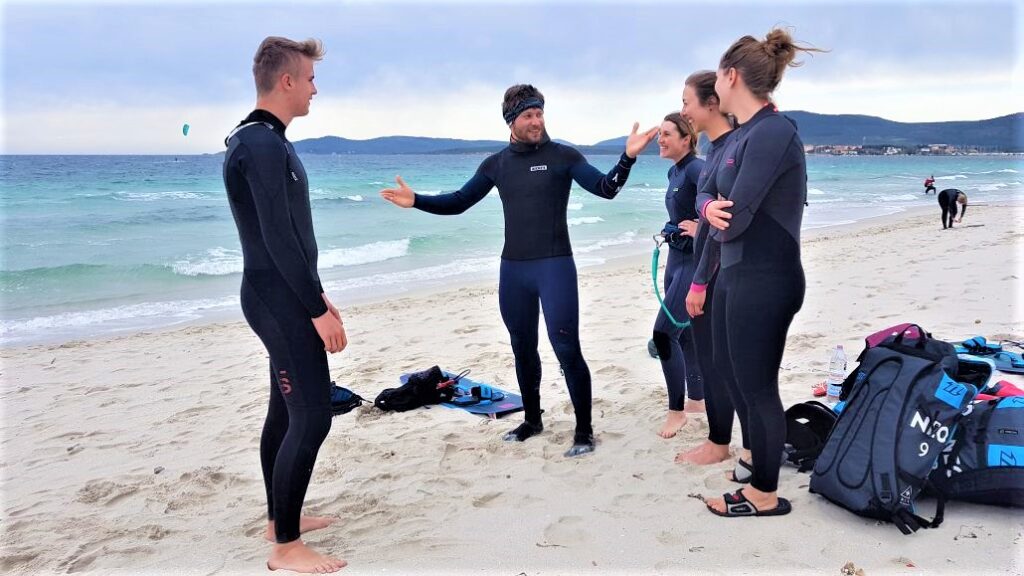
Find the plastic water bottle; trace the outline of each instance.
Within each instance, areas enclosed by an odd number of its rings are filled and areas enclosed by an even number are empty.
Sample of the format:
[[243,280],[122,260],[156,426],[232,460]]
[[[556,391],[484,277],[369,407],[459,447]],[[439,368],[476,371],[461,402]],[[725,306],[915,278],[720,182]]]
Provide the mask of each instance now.
[[833,405],[839,402],[842,391],[842,385],[846,377],[847,363],[847,358],[843,347],[840,343],[836,348],[832,355],[829,363],[828,376],[826,382],[826,402]]

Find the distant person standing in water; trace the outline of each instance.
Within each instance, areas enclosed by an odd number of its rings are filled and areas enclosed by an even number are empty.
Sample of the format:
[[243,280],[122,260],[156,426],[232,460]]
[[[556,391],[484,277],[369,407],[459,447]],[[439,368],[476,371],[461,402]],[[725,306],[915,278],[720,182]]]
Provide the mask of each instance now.
[[929,178],[925,179],[924,183],[925,189],[925,194],[930,193],[928,192],[935,193],[936,191],[934,184],[935,180],[933,175],[930,175]]
[[[952,228],[954,221],[958,223],[962,221],[968,202],[966,194],[958,189],[945,189],[937,194],[938,202],[942,212],[941,218],[942,218],[943,229]],[[958,202],[961,206],[960,216],[956,219],[956,205]]]

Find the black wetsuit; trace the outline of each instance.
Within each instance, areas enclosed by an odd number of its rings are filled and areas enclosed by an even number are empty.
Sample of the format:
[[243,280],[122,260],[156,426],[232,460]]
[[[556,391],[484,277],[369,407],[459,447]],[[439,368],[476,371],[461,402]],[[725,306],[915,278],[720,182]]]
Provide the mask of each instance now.
[[[956,214],[956,204],[957,200],[963,193],[957,189],[945,189],[938,193],[937,198],[942,214],[941,216],[943,229],[947,228],[948,221],[948,228],[952,228]],[[962,204],[961,207],[960,217],[962,218],[966,210],[966,204]]]
[[227,140],[223,177],[232,213],[238,229],[244,261],[240,303],[246,320],[265,346],[270,358],[270,401],[259,447],[268,504],[268,518],[275,521],[276,542],[283,543],[298,539],[301,508],[318,450],[331,427],[330,380],[324,344],[310,320],[327,312],[317,271],[317,247],[313,231],[306,173],[285,134],[285,126],[278,118],[260,109],[250,114]]
[[712,237],[721,243],[721,262],[713,301],[714,358],[723,376],[732,371],[736,412],[745,411],[753,466],[752,486],[768,493],[776,490],[786,431],[784,412],[778,389],[778,375],[789,325],[803,303],[805,281],[800,254],[800,232],[807,182],[804,149],[793,123],[768,106],[761,109],[731,135],[716,165],[714,178],[704,190],[712,196],[719,194],[734,202],[727,230],[712,230]]
[[[666,382],[670,410],[683,411],[686,397],[698,401],[704,399],[704,387],[692,339],[692,330],[688,327],[684,329],[678,327],[669,319],[663,308],[659,310],[653,330],[653,338],[656,346]],[[676,320],[681,323],[690,320],[685,307],[685,299],[693,279],[694,265],[692,237],[680,236],[680,242],[671,245],[664,274],[664,303]],[[675,225],[684,220],[697,220],[697,213],[694,207],[697,193],[697,183],[705,162],[691,153],[670,168],[668,175],[669,185],[666,193],[665,202],[669,217],[668,224]]]
[[[709,237],[710,226],[705,218],[701,216],[694,244],[695,270],[692,289],[706,291],[703,315],[693,318],[691,322],[697,356],[704,384],[706,410],[709,430],[708,439],[714,444],[727,446],[731,442],[735,411],[732,396],[738,388],[733,384],[727,384],[714,361],[714,354],[712,330],[714,286],[719,266],[720,244]],[[715,170],[726,143],[732,132],[730,131],[713,140],[698,182],[698,191],[704,191],[715,176]],[[750,449],[747,433],[746,411],[741,416],[742,447]],[[702,212],[703,204],[712,199],[708,194],[699,194],[695,209]],[[730,381],[734,379],[730,370],[727,375]]]
[[436,196],[416,195],[414,207],[433,214],[450,215],[462,213],[485,197],[496,186],[503,205],[505,242],[502,254],[499,285],[499,304],[503,320],[509,332],[515,360],[517,377],[524,404],[526,422],[539,426],[541,422],[540,394],[541,364],[538,349],[539,305],[543,307],[548,336],[565,376],[576,417],[576,441],[592,441],[591,408],[592,401],[591,376],[581,351],[578,332],[579,312],[576,272],[569,239],[566,215],[570,189],[574,180],[591,193],[609,199],[615,197],[625,183],[634,160],[624,155],[606,176],[590,165],[576,149],[550,141],[545,134],[543,141],[536,145],[513,142],[508,147],[484,160],[473,177],[457,192]]

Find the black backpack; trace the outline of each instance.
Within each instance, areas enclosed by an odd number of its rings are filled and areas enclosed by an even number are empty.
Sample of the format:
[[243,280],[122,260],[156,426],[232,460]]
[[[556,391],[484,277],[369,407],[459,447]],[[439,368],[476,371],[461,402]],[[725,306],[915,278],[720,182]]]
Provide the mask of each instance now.
[[410,374],[405,384],[397,388],[384,389],[376,398],[374,402],[375,406],[382,410],[402,412],[428,405],[451,401],[454,395],[455,388],[453,380],[446,378],[437,365],[427,370]]
[[787,462],[799,467],[799,472],[806,472],[812,469],[817,458],[824,447],[832,429],[837,420],[837,414],[826,405],[816,401],[808,401],[791,406],[785,414],[787,430],[785,448]]
[[[856,360],[861,363],[870,349],[883,344],[888,344],[890,348],[897,349],[910,354],[915,354],[922,350],[931,356],[937,358],[941,368],[950,377],[958,380],[960,362],[954,345],[945,341],[933,338],[932,334],[926,331],[917,324],[905,323],[882,330],[870,335],[865,338],[865,347]],[[852,388],[858,372],[853,370],[847,377],[842,386],[841,400],[846,400]]]
[[1024,507],[1024,396],[1011,396],[974,404],[970,412],[963,418],[953,440],[941,454],[937,467],[929,476],[935,490],[944,498],[1001,506]]
[[859,515],[893,522],[906,535],[925,527],[937,527],[943,520],[944,499],[940,497],[935,517],[929,522],[915,513],[915,500],[927,483],[929,475],[946,443],[951,439],[962,414],[977,392],[974,386],[953,381],[943,368],[949,365],[948,350],[956,360],[952,345],[931,338],[921,329],[920,336],[913,344],[904,343],[904,331],[865,351],[847,395],[847,402],[813,468],[809,489]]

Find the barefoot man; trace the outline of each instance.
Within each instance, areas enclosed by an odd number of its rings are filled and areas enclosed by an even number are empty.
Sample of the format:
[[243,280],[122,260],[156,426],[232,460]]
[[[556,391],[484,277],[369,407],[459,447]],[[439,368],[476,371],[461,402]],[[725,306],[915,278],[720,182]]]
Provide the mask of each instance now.
[[268,507],[267,539],[274,542],[266,567],[305,573],[334,573],[346,565],[346,561],[321,554],[304,545],[299,534],[327,527],[334,519],[300,515],[317,454],[331,426],[330,381],[326,352],[335,353],[344,349],[348,342],[339,312],[324,293],[317,271],[318,252],[312,224],[308,184],[302,164],[284,133],[293,118],[307,115],[312,97],[316,94],[313,67],[324,56],[320,40],[295,41],[270,36],[261,43],[254,58],[253,70],[257,91],[256,108],[227,136],[223,175],[231,210],[239,232],[244,261],[240,303],[246,320],[263,343],[270,357],[270,400],[259,446]]

